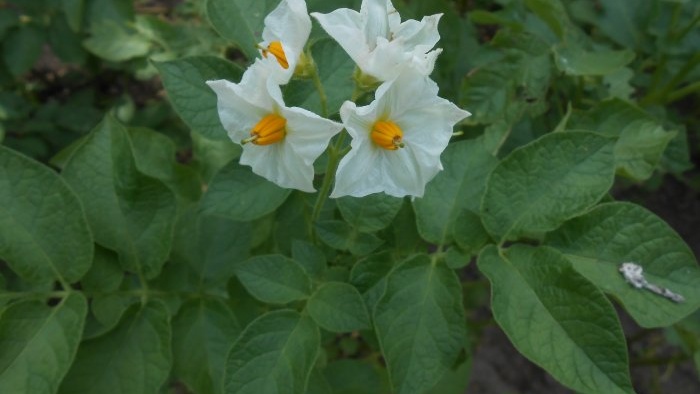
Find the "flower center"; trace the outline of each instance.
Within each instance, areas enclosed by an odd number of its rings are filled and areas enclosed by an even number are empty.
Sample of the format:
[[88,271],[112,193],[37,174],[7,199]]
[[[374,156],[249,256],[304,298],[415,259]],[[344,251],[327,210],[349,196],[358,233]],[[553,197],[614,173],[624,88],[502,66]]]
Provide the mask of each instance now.
[[392,121],[384,121],[380,120],[375,123],[371,131],[370,136],[373,142],[384,149],[391,150],[397,150],[398,148],[402,148],[406,145],[402,141],[403,133],[400,127]]
[[289,65],[284,51],[282,45],[280,41],[274,41],[269,44],[267,48],[262,48],[262,53],[265,58],[267,58],[268,54],[272,54],[276,58],[278,62],[284,69],[288,69]]
[[250,133],[251,137],[242,140],[240,144],[245,144],[251,142],[257,145],[269,145],[280,141],[286,136],[286,119],[276,114],[268,114],[254,126]]

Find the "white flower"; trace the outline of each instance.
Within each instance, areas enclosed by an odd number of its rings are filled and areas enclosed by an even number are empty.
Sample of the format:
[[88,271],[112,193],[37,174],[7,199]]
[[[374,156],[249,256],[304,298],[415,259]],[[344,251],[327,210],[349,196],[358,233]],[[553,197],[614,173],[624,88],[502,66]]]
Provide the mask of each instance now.
[[437,27],[441,14],[424,17],[421,21],[411,20],[401,22],[400,17],[390,0],[363,0],[360,12],[344,8],[336,10],[328,14],[312,13],[327,33],[337,41],[355,62],[363,73],[382,81],[387,81],[396,77],[405,66],[415,68],[421,75],[429,75],[433,70],[435,61],[441,49],[431,50],[440,39]]
[[304,0],[282,0],[278,6],[264,18],[264,28],[262,34],[263,42],[258,44],[263,58],[263,64],[271,69],[271,75],[278,84],[286,84],[290,80],[303,53],[304,47],[311,32],[311,22]]
[[251,166],[253,172],[283,187],[297,189],[308,192],[313,192],[314,161],[321,155],[326,148],[330,139],[344,128],[341,124],[322,118],[315,114],[304,109],[285,106],[279,86],[269,78],[269,69],[258,59],[244,74],[240,83],[236,84],[225,80],[208,81],[207,84],[217,93],[219,117],[230,138],[244,147],[239,163]]
[[407,195],[421,197],[424,193],[425,186],[442,168],[440,156],[450,140],[455,124],[471,114],[448,101],[437,96],[438,86],[426,76],[419,75],[415,70],[407,70],[394,80],[383,84],[377,89],[375,100],[367,106],[357,108],[353,102],[346,101],[340,109],[340,114],[346,129],[352,137],[351,150],[341,161],[337,171],[335,185],[331,197],[339,197],[347,195],[358,197],[380,192],[399,197]]

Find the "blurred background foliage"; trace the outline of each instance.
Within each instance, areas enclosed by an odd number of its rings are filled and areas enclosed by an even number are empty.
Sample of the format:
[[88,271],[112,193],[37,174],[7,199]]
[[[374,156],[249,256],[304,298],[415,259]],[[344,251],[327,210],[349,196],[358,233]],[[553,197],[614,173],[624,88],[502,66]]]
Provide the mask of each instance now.
[[[686,200],[687,229],[667,218],[698,254],[700,241],[692,226],[700,221],[698,160],[700,149],[700,2],[692,0],[580,0],[564,1],[534,0],[393,0],[404,19],[420,19],[424,14],[445,13],[440,25],[442,53],[433,76],[441,87],[441,95],[473,113],[462,128],[464,139],[480,136],[500,157],[550,131],[595,128],[601,133],[620,136],[628,153],[619,165],[616,192],[624,198],[673,204]],[[188,77],[164,62],[196,56],[213,56],[244,67],[251,61],[243,47],[252,43],[234,43],[217,34],[215,9],[202,0],[0,0],[0,142],[33,158],[60,167],[73,144],[93,129],[108,112],[128,127],[155,130],[169,148],[160,153],[189,167],[178,171],[196,171],[205,181],[233,156],[236,149],[223,135],[214,142],[210,130],[191,130],[176,112],[178,104],[167,100],[158,70],[173,79]],[[634,347],[634,341],[650,337],[644,331],[631,340],[631,352],[639,351],[639,365],[660,364],[665,367],[694,358],[700,366],[700,332],[697,315],[669,330],[656,345],[660,352],[668,352],[668,342],[682,350],[667,356]],[[465,284],[465,303],[478,328],[487,296],[486,288]],[[326,338],[329,359],[356,354],[360,345],[354,337]],[[326,12],[339,7],[359,8],[359,0],[308,0],[308,10]],[[652,198],[667,182],[673,182],[676,191],[663,201]],[[330,368],[325,378],[336,381],[346,379],[344,367]],[[189,186],[193,201],[198,197],[197,185]],[[165,277],[162,286],[177,286]],[[315,26],[312,38],[324,34]],[[233,285],[231,294],[241,289]]]

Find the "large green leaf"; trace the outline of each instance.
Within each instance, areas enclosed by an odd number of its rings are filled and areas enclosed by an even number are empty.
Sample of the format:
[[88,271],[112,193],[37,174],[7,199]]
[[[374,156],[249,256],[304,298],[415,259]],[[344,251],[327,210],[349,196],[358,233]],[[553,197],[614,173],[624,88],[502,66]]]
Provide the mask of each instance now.
[[357,262],[353,267],[350,274],[349,282],[362,293],[366,304],[369,310],[373,311],[375,306],[384,293],[388,275],[394,267],[394,258],[389,252],[377,253]]
[[333,332],[349,332],[364,329],[368,329],[370,325],[370,318],[362,297],[358,291],[351,285],[345,283],[335,282],[327,282],[317,288],[308,301],[306,307],[310,315],[320,327]]
[[71,394],[77,393],[86,394],[151,394],[157,392],[168,376],[170,370],[172,358],[170,346],[171,332],[167,308],[161,302],[150,302],[145,306],[133,305],[123,317],[116,328],[106,334],[83,342],[78,351],[75,361],[60,388],[60,393]]
[[[622,303],[635,320],[643,327],[662,327],[674,324],[697,309],[700,304],[700,271],[692,252],[675,231],[662,220],[642,207],[628,203],[607,203],[599,206],[582,216],[572,219],[546,238],[546,244],[558,249],[572,262],[575,269],[604,291],[611,294]],[[644,276],[649,282],[669,289],[685,297],[686,302],[676,303],[643,289],[637,289],[626,283],[619,271],[622,262],[633,262],[642,266]]]
[[301,299],[307,298],[311,292],[311,283],[303,268],[295,261],[280,255],[256,256],[236,265],[235,270],[238,278],[251,295],[264,302],[282,304]]
[[485,150],[480,140],[474,139],[450,144],[442,156],[442,160],[445,169],[436,176],[426,187],[425,195],[419,199],[415,199],[413,203],[419,232],[423,238],[433,243],[442,244],[448,243],[452,240],[455,221],[459,214],[465,209],[473,211],[478,211],[485,185],[487,176],[498,162],[494,156]]
[[176,207],[174,196],[163,183],[145,175],[138,170],[134,159],[132,146],[127,130],[111,117],[107,117],[103,122],[99,124],[84,143],[73,153],[62,174],[64,178],[78,195],[84,205],[90,227],[97,242],[103,246],[118,252],[121,262],[125,269],[142,274],[149,279],[157,276],[170,251]]
[[284,394],[288,393],[303,394],[320,348],[320,336],[318,328],[310,318],[291,310],[280,310],[267,313],[249,324],[234,345],[228,357],[224,380],[225,394]]
[[432,388],[446,371],[453,365],[464,344],[465,336],[465,318],[462,303],[461,285],[454,272],[441,262],[432,261],[426,255],[419,255],[404,262],[389,275],[385,294],[374,309],[374,317],[375,327],[384,357],[387,362],[392,384],[396,393],[420,393]]
[[87,302],[80,293],[71,293],[57,305],[51,308],[41,301],[26,301],[13,304],[0,315],[0,393],[14,393],[51,394],[56,392],[61,381],[73,361],[80,339],[87,311]]
[[188,201],[195,201],[199,199],[202,190],[201,181],[194,170],[176,162],[176,147],[173,141],[163,134],[146,128],[129,128],[129,133],[133,144],[135,161],[139,171],[162,182],[172,190],[178,197]]
[[253,227],[250,223],[233,221],[226,218],[197,214],[195,207],[182,215],[176,226],[175,241],[171,258],[186,262],[197,275],[196,280],[201,290],[209,289],[224,286],[234,274],[236,264],[248,258],[253,235]]
[[84,47],[97,56],[108,61],[115,62],[124,62],[134,58],[146,56],[150,51],[153,44],[149,38],[128,25],[108,20],[92,24],[90,31],[90,37],[83,42]]
[[35,281],[45,281],[53,279],[59,279],[69,282],[77,282],[88,270],[92,260],[93,242],[83,209],[77,197],[57,174],[47,167],[5,147],[0,146],[0,204],[3,208],[0,212],[0,259],[5,260],[16,273],[26,280]]
[[262,34],[265,16],[279,4],[279,0],[207,0],[207,16],[214,28],[222,37],[235,43],[246,55],[250,59],[255,58],[258,54],[257,44],[262,41]]
[[621,69],[632,61],[635,57],[635,53],[629,49],[616,51],[611,50],[591,52],[575,46],[561,48],[554,50],[557,68],[566,74],[576,76],[592,76],[607,75]]
[[601,199],[612,185],[614,177],[613,141],[609,138],[589,132],[561,132],[549,134],[521,148],[515,150],[494,169],[488,181],[481,208],[482,219],[485,227],[490,233],[503,239],[516,237],[523,234],[541,232],[554,229],[566,220],[583,212]]
[[336,249],[349,251],[355,255],[365,255],[370,253],[382,244],[383,240],[372,234],[364,233],[360,232],[355,228],[345,222],[337,220],[324,220],[316,223],[316,231],[319,239],[328,245]]
[[307,274],[313,277],[317,277],[323,274],[327,268],[326,257],[322,250],[310,243],[302,240],[294,239],[292,242],[292,258],[303,267]]
[[548,371],[556,379],[578,392],[595,394],[600,393],[618,394],[634,392],[631,384],[625,338],[613,306],[597,288],[576,272],[566,258],[552,249],[544,247],[538,248],[521,245],[516,245],[501,253],[494,245],[484,249],[479,257],[478,267],[489,279],[492,285],[492,308],[494,317],[519,352]]
[[226,217],[234,220],[243,221],[255,220],[273,212],[284,202],[291,192],[291,189],[284,189],[265,179],[255,174],[247,167],[241,166],[236,162],[232,162],[223,168],[215,175],[202,199],[200,206],[203,213]]
[[33,24],[23,24],[23,25],[10,31],[3,40],[2,51],[4,63],[6,64],[9,71],[16,77],[20,76],[31,69],[40,56],[45,39],[45,33],[41,28]]
[[401,208],[403,203],[403,199],[390,196],[383,193],[376,193],[362,198],[348,197],[344,197],[337,199],[337,206],[346,222],[361,231],[371,232],[380,230],[389,226],[396,215]]
[[174,109],[190,128],[208,138],[221,140],[229,137],[221,124],[217,109],[217,95],[205,84],[207,80],[225,79],[238,82],[242,76],[243,70],[235,64],[219,58],[207,56],[178,59],[168,62],[156,63],[169,99]]
[[647,113],[630,103],[616,99],[600,102],[596,107],[582,114],[575,114],[569,122],[568,127],[573,128],[592,130],[618,138],[614,150],[615,160],[618,173],[636,180],[644,180],[650,177],[658,165],[668,144],[676,135],[676,131],[666,131],[660,123]]
[[239,334],[241,330],[231,310],[223,302],[216,300],[195,299],[183,304],[173,322],[173,353],[174,359],[173,374],[184,382],[194,393],[221,393],[225,361],[231,346]]

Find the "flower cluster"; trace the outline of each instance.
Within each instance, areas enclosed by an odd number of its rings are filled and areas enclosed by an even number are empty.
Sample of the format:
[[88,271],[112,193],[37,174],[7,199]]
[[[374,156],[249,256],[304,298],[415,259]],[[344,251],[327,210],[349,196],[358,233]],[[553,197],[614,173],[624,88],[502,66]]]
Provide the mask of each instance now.
[[207,81],[218,97],[218,110],[222,123],[232,140],[244,145],[240,163],[251,166],[254,172],[281,186],[309,192],[313,191],[314,161],[324,152],[331,138],[345,128],[352,138],[350,152],[342,158],[338,167],[331,197],[352,196],[360,197],[381,191],[393,196],[422,196],[426,185],[442,168],[439,156],[448,144],[454,125],[471,114],[438,96],[438,87],[429,77],[441,49],[433,49],[439,39],[437,27],[441,14],[424,17],[421,21],[409,20],[402,22],[390,0],[363,0],[360,12],[348,9],[339,9],[327,14],[311,13],[331,37],[336,40],[355,62],[358,68],[356,79],[363,87],[379,84],[373,101],[367,106],[359,107],[347,100],[340,109],[341,124],[321,117],[304,109],[285,106],[280,86],[288,83],[293,76],[308,74],[307,68],[313,64],[303,51],[311,30],[311,22],[304,0],[284,0],[265,18],[259,57],[246,71],[238,84],[223,80]]

